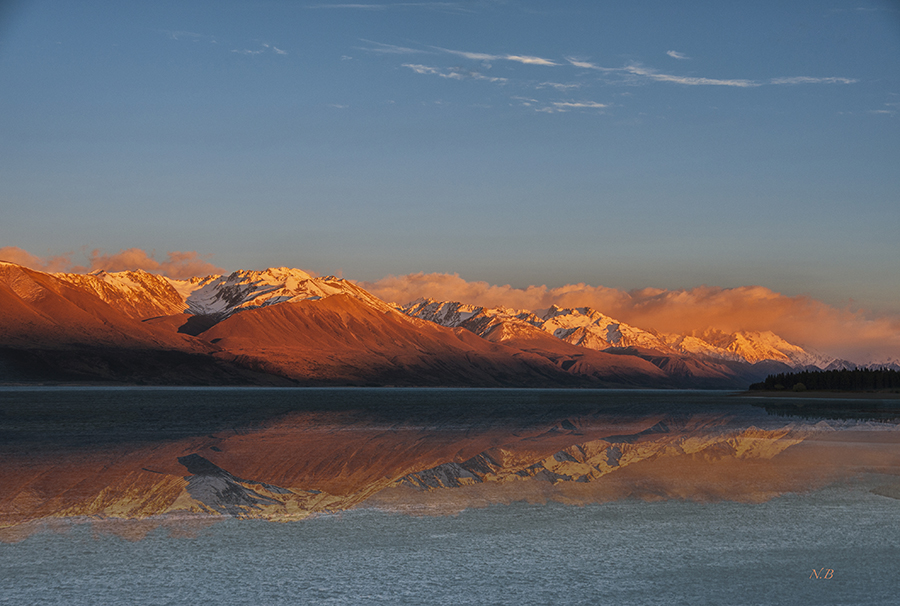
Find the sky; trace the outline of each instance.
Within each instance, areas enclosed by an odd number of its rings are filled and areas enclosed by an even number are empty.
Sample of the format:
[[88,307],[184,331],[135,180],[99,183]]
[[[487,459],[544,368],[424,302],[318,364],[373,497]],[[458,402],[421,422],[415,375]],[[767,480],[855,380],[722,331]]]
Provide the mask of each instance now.
[[808,298],[870,318],[900,317],[900,3],[874,0],[771,2],[650,2],[473,0],[456,2],[155,1],[77,2],[12,0],[0,5],[0,249],[19,250],[47,266],[91,269],[129,250],[162,270],[175,265],[226,270],[287,266],[374,283],[395,276],[445,274],[473,283],[554,289],[577,283],[622,290],[762,287],[786,297]]

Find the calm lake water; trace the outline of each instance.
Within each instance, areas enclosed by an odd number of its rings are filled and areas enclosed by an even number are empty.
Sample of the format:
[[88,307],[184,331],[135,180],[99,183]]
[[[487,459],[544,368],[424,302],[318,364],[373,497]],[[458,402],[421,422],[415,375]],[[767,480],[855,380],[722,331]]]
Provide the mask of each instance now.
[[[809,490],[788,491],[760,502],[676,498],[662,493],[653,498],[606,498],[601,502],[567,505],[552,500],[468,507],[449,515],[408,515],[396,501],[364,501],[347,510],[287,523],[227,518],[210,525],[184,522],[152,528],[138,540],[123,538],[122,525],[146,524],[141,520],[55,519],[20,541],[0,544],[1,604],[734,604],[894,604],[900,592],[900,500],[877,493],[879,487],[897,480],[895,427],[892,422],[833,418],[834,402],[823,405],[823,416],[782,416],[793,404],[775,414],[727,394],[703,392],[536,392],[468,390],[42,390],[0,390],[4,452],[18,456],[37,443],[62,452],[81,452],[94,440],[111,446],[139,434],[143,442],[168,443],[199,431],[221,431],[222,420],[254,426],[293,411],[366,411],[365,419],[401,426],[445,427],[470,436],[473,425],[510,425],[517,436],[541,423],[556,424],[559,416],[577,425],[584,419],[665,414],[669,427],[697,412],[727,421],[726,428],[777,428],[787,423],[815,426],[828,441],[845,432],[844,453],[877,445],[875,459],[863,457],[854,472]],[[171,415],[186,408],[220,407],[219,417]],[[872,403],[847,402],[865,410],[859,416],[871,416]],[[625,446],[640,439],[622,436],[609,439]],[[635,464],[635,468],[665,457],[661,453]],[[265,402],[256,410],[245,409],[255,401]],[[454,489],[441,490],[451,501]]]

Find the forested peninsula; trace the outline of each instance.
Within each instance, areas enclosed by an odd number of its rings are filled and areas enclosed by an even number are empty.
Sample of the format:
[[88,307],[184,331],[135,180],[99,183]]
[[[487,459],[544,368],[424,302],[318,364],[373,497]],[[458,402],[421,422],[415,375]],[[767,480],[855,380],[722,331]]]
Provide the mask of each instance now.
[[900,371],[889,369],[856,368],[850,369],[815,371],[805,371],[770,375],[762,382],[751,384],[749,390],[754,391],[840,391],[863,392],[900,392]]

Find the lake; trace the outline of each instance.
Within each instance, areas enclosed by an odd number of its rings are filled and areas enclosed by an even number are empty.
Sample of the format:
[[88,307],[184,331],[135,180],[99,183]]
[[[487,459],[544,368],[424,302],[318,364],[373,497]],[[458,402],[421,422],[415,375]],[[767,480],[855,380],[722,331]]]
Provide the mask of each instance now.
[[278,604],[772,604],[888,604],[900,591],[896,563],[900,534],[900,442],[894,400],[750,399],[725,392],[627,391],[347,389],[55,388],[0,388],[0,441],[4,464],[0,477],[0,566],[4,580],[3,603]]

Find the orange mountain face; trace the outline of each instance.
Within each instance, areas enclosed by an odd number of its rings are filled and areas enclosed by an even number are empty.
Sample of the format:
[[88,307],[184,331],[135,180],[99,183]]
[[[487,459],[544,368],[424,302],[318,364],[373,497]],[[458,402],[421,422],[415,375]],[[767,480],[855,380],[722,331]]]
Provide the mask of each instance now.
[[[456,328],[408,315],[349,282],[333,277],[317,278],[299,270],[281,268],[178,282],[143,272],[76,274],[47,274],[0,261],[0,381],[13,382],[41,380],[168,384],[237,384],[608,387],[698,387],[741,388],[765,376],[772,367],[754,371],[752,365],[726,360],[695,357],[661,346],[666,351],[616,347],[605,350],[574,344],[534,325],[540,318],[523,312],[516,315],[477,315]],[[566,310],[554,309],[554,326],[565,321]]]

